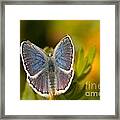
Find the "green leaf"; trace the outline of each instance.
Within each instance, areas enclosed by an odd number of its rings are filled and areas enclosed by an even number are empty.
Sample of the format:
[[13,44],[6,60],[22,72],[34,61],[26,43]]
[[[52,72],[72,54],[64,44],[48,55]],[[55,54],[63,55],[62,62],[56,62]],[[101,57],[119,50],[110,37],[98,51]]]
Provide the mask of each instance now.
[[83,73],[86,68],[86,66],[88,61],[87,56],[84,60],[83,64],[81,64],[81,68],[80,73],[78,77],[80,77]]
[[76,54],[75,69],[75,78],[74,82],[79,82],[81,80],[85,77],[86,77],[86,76],[90,71],[92,66],[93,58],[94,60],[96,50],[95,47],[91,47],[93,48],[90,48],[88,53],[86,57],[84,57],[84,51],[81,47],[77,52]]
[[35,100],[35,94],[32,89],[29,85],[28,82],[26,82],[25,89],[23,93],[22,100]]
[[86,65],[84,58],[84,52],[83,48],[80,48],[76,54],[75,68],[75,71],[78,78],[81,74],[84,68],[85,63]]
[[76,65],[75,69],[77,74],[79,74],[79,71],[81,66],[80,66],[83,62],[84,56],[84,52],[82,48],[79,49],[81,50],[78,50],[76,54],[76,58],[75,65]]
[[73,82],[68,90],[63,94],[66,98],[67,99],[71,99],[71,98],[75,92],[76,83],[74,82]]
[[84,94],[85,90],[83,89],[86,87],[82,86],[79,86],[81,85],[77,83],[75,84],[74,85],[74,90],[71,92],[73,93],[66,97],[70,100],[77,100],[81,98]]
[[94,57],[95,57],[96,49],[97,48],[94,47],[90,48],[90,49],[87,56],[88,58],[88,65],[92,64]]
[[53,99],[58,100],[66,100],[65,95],[62,94],[58,96],[54,96],[56,97]]
[[84,71],[83,73],[86,74],[91,70],[91,65],[89,65]]
[[43,97],[36,93],[35,98],[37,100],[49,100],[45,97]]
[[[72,99],[75,100],[79,100],[81,97],[85,95],[85,86],[83,86],[83,87],[78,84],[77,83],[75,93],[73,97],[72,95]],[[80,87],[81,87],[81,88],[80,89]]]
[[86,57],[87,61],[84,67],[84,69],[82,73],[85,74],[87,74],[91,69],[92,65],[91,65],[94,59],[96,50],[95,47],[94,47],[90,48],[90,49],[87,56]]

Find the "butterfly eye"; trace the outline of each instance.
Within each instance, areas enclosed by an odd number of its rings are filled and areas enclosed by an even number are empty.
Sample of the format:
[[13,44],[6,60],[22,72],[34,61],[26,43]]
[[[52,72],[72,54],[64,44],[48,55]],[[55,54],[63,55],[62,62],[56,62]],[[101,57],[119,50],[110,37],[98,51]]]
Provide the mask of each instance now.
[[48,56],[51,57],[54,55],[51,53],[49,53]]

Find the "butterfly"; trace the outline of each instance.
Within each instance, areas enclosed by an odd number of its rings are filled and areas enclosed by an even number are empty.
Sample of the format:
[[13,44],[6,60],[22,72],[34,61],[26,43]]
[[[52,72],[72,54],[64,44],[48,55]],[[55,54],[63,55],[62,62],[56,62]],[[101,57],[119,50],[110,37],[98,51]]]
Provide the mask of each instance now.
[[23,41],[21,44],[21,56],[25,72],[27,73],[27,80],[29,84],[35,92],[42,96],[47,97],[49,97],[49,95],[59,95],[66,92],[70,86],[74,75],[73,65],[74,61],[74,46],[72,40],[69,35],[67,35],[62,39],[61,39],[59,43],[56,46],[54,50],[53,54],[50,53],[47,55],[44,50],[38,47],[34,44],[27,40],[28,41]]

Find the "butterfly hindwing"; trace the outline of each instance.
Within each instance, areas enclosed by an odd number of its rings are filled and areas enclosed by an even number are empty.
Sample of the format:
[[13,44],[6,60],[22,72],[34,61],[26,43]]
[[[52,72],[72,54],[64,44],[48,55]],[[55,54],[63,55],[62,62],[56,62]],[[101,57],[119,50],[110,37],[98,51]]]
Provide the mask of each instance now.
[[71,70],[67,73],[66,73],[60,69],[58,67],[57,72],[57,85],[56,89],[60,94],[62,90],[62,93],[64,93],[69,87],[71,83],[73,76],[74,72],[75,71]]
[[23,43],[22,41],[21,48],[21,54],[24,67],[24,68],[29,75],[29,76],[33,76],[39,72],[45,67],[46,63],[46,56],[44,52],[43,53],[42,49],[39,48],[30,42],[28,41],[24,41]]
[[28,80],[33,89],[36,90],[37,93],[43,96],[48,95],[49,91],[48,82],[48,71],[45,69],[41,71],[38,76],[34,77],[28,76]]
[[67,70],[65,71],[69,71],[71,69],[73,62],[74,57],[73,59],[74,55],[74,46],[73,46],[71,38],[68,36],[67,36],[63,38],[58,44],[55,49],[54,53],[53,57],[54,55],[56,65],[62,69]]

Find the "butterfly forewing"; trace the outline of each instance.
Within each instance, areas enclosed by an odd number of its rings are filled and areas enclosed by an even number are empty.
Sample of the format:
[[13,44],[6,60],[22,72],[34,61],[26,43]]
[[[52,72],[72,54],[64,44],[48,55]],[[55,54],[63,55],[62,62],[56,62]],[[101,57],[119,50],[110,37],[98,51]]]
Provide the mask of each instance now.
[[24,68],[28,74],[29,76],[33,76],[39,72],[45,67],[46,63],[46,56],[44,52],[39,48],[33,44],[28,41],[24,41],[23,43],[22,41],[21,48],[21,54],[24,67]]
[[55,62],[57,66],[64,70],[68,71],[71,69],[73,62],[74,57],[73,59],[74,56],[74,48],[70,37],[68,36],[67,36],[61,40],[56,47],[54,53]]

